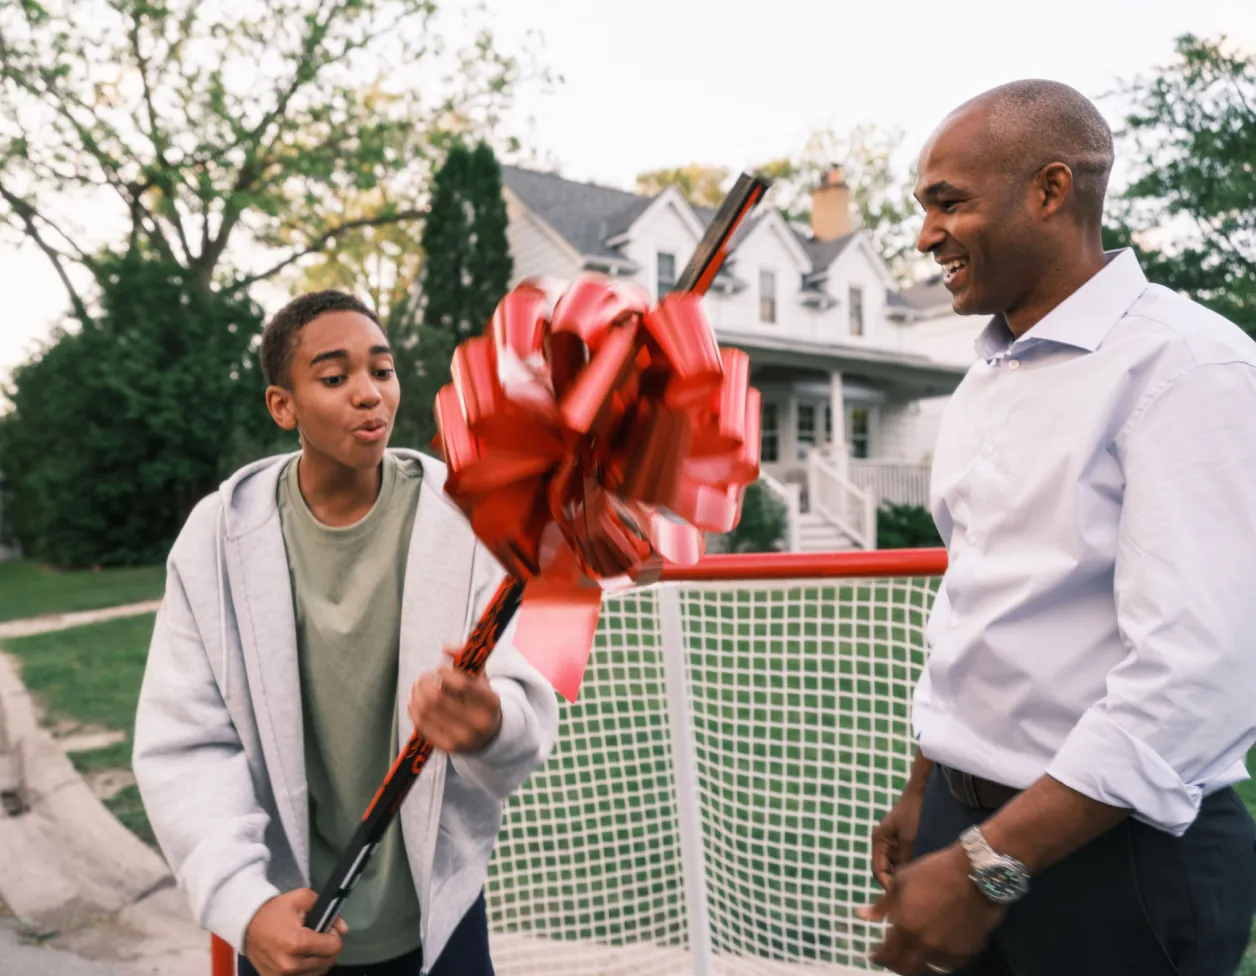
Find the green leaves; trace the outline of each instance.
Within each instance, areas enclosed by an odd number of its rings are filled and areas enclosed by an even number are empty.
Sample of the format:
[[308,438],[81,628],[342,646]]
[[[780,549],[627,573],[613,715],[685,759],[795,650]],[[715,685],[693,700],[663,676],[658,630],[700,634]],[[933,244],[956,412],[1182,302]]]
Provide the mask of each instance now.
[[6,522],[15,529],[25,550],[33,556],[66,567],[160,562],[192,507],[241,462],[274,450],[279,438],[262,402],[263,385],[250,349],[262,325],[260,311],[247,300],[202,292],[180,266],[132,255],[101,259],[101,314],[74,333],[62,335],[41,356],[16,371],[9,395],[14,408],[0,422],[0,468],[6,472]]
[[419,292],[421,299],[418,315],[411,300],[398,305],[390,319],[390,333],[399,352],[397,364],[402,390],[402,401],[397,420],[395,443],[424,449],[436,431],[432,407],[439,388],[449,381],[451,360],[458,341],[482,331],[509,285],[513,267],[506,236],[507,218],[502,192],[500,167],[491,148],[481,142],[472,149],[458,143],[451,147],[432,184],[430,206],[420,243],[424,260]]
[[[475,21],[442,21],[437,4],[423,0],[275,0],[265,3],[208,5],[187,0],[23,0],[20,7],[0,6],[0,146],[0,169],[40,216],[74,213],[103,186],[112,188],[116,210],[100,223],[119,228],[111,244],[177,256],[201,287],[255,278],[259,269],[287,267],[285,259],[320,249],[335,237],[341,193],[404,187],[416,196],[394,212],[413,212],[430,169],[432,149],[452,126],[471,135],[488,131],[509,103],[519,76],[518,66]],[[47,120],[24,130],[18,120]],[[282,253],[258,256],[265,247]]]
[[1111,202],[1109,243],[1123,239],[1134,244],[1152,239],[1169,242],[1140,250],[1140,258],[1151,279],[1189,294],[1256,335],[1256,54],[1243,55],[1229,51],[1221,42],[1185,35],[1177,40],[1175,60],[1151,76],[1129,82],[1123,93],[1130,106],[1119,136],[1122,155],[1133,158],[1134,170],[1127,188]]
[[722,537],[728,552],[769,552],[784,549],[788,524],[788,514],[784,504],[771,493],[760,480],[748,485],[743,501],[741,519],[734,529]]

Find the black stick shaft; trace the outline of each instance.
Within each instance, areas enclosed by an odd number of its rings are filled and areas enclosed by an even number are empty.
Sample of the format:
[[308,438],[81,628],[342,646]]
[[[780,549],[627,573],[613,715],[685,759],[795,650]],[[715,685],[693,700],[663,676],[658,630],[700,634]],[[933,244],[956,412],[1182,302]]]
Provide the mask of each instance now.
[[740,223],[761,199],[768,188],[768,182],[742,172],[738,177],[706,231],[677,282],[678,290],[705,294],[726,258],[728,246]]
[[[434,748],[423,736],[416,732],[393,764],[308,916],[312,923],[306,926],[318,932],[327,932],[339,916],[344,904],[369,864],[370,860],[409,791],[423,770]],[[519,607],[524,586],[523,581],[508,576],[502,583],[474,629],[455,664],[461,670],[475,675],[481,672],[500,637]]]

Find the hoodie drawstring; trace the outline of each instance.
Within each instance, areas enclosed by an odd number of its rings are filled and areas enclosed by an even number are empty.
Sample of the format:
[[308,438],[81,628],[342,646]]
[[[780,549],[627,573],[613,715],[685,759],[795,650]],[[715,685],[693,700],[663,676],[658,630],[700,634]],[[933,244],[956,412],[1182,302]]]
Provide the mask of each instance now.
[[219,613],[220,655],[221,668],[223,676],[223,691],[224,701],[229,699],[229,657],[226,636],[226,602],[225,585],[223,576],[224,540],[224,504],[219,510],[215,535],[215,544]]

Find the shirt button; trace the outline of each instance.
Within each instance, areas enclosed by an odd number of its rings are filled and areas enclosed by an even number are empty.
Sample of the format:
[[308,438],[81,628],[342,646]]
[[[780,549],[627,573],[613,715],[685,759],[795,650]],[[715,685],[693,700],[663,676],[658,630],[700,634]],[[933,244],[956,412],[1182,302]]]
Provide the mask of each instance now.
[[1008,370],[1016,370],[1019,368],[1020,364],[1018,360],[1013,359],[1008,361]]
[[983,454],[988,457],[993,456],[995,452],[995,447],[991,444],[986,444],[983,450]]
[[952,629],[957,629],[959,626],[959,621],[957,617],[952,615],[949,621],[949,627]]
[[973,546],[977,545],[978,539],[978,533],[975,531],[969,531],[966,536],[968,544]]

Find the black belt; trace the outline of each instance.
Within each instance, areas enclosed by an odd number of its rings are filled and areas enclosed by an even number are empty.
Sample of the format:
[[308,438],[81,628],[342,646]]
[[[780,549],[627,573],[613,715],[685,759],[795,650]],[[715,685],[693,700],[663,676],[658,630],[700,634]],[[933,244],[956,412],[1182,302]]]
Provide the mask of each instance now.
[[969,807],[985,810],[996,810],[1004,805],[1021,792],[1014,788],[939,765],[938,768],[946,782],[951,793],[957,801]]

